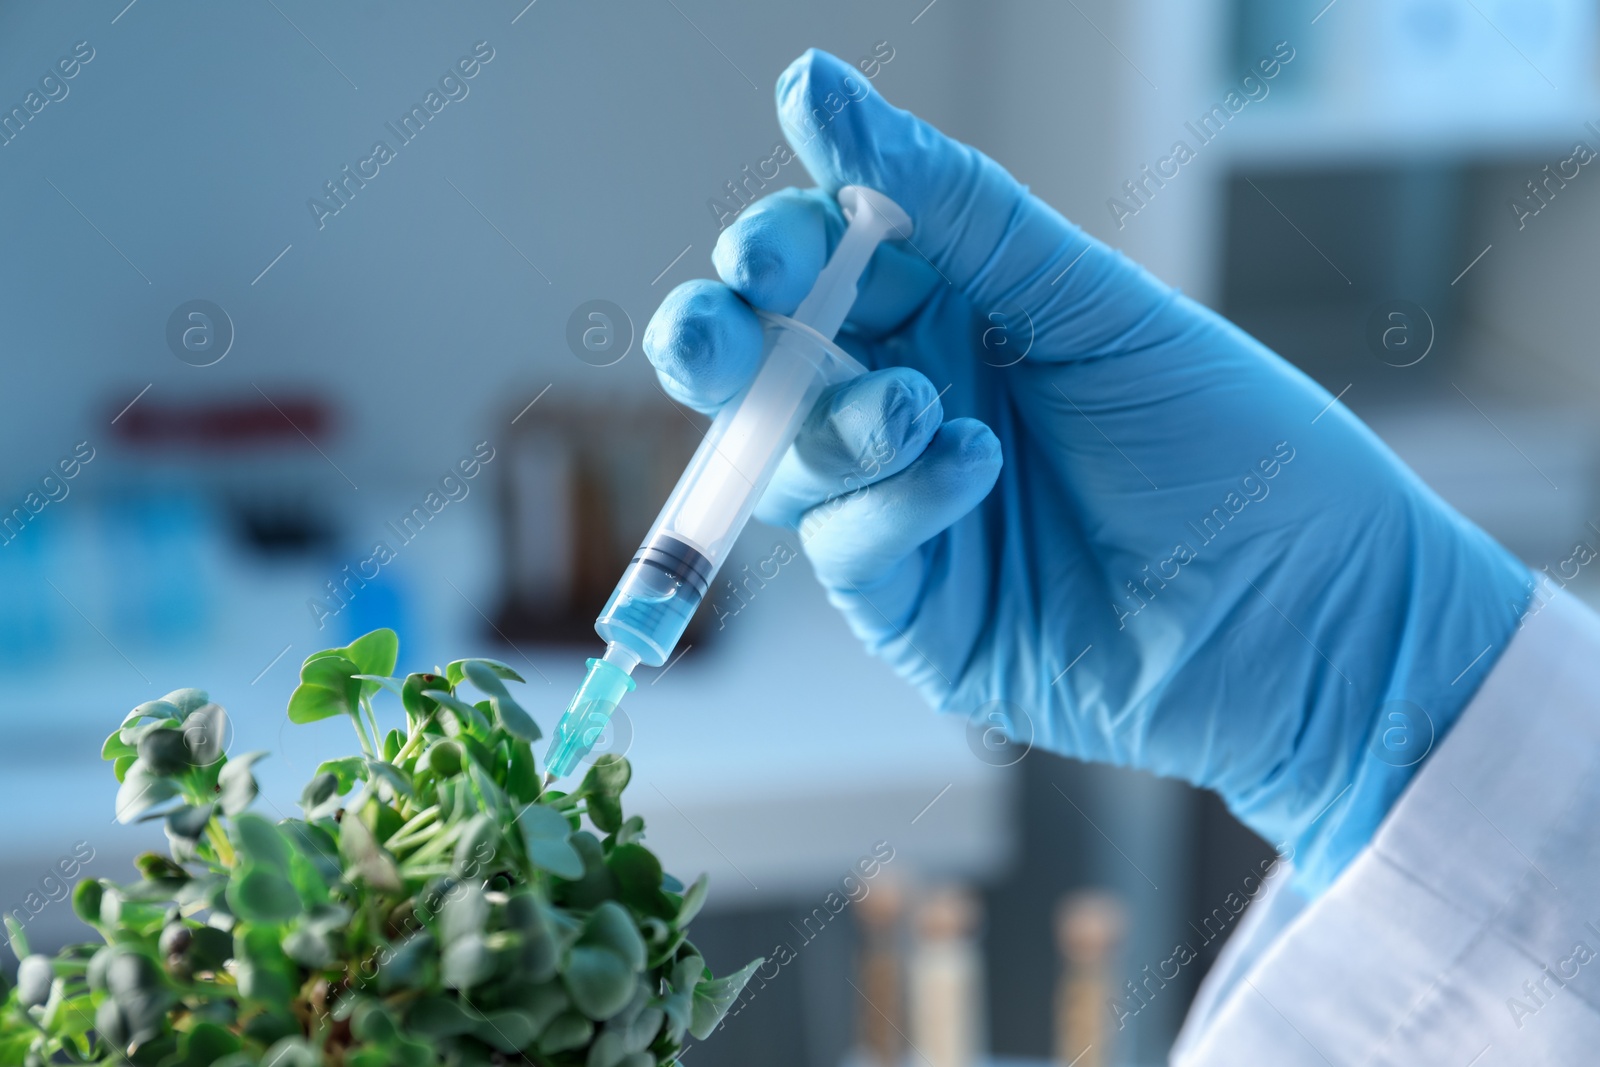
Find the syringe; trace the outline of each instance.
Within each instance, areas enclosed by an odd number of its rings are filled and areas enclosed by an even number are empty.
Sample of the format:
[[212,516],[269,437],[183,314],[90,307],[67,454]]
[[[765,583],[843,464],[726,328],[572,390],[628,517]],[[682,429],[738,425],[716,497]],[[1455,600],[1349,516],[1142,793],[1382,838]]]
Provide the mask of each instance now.
[[891,199],[861,186],[846,186],[837,195],[849,223],[834,252],[792,318],[758,311],[764,327],[765,351],[759,371],[748,386],[721,409],[596,622],[595,630],[608,644],[602,657],[589,659],[587,675],[560,720],[546,758],[546,782],[569,775],[599,739],[621,699],[636,686],[630,674],[638,664],[664,665],[823,389],[866,370],[832,341],[856,298],[858,282],[876,247],[885,239],[909,237],[912,222]]

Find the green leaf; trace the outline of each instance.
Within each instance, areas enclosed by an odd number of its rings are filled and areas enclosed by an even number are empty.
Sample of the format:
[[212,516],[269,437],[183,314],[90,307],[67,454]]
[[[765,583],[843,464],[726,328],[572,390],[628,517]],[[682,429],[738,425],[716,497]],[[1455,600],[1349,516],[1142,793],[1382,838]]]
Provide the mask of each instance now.
[[622,808],[619,799],[613,796],[592,795],[587,798],[587,813],[594,826],[603,832],[614,833],[621,829],[623,821]]
[[233,953],[238,989],[245,997],[268,1004],[287,1004],[294,995],[296,968],[283,951],[277,930],[270,926],[252,926],[241,924],[235,929]]
[[[146,881],[146,885],[142,887],[128,887],[132,889],[146,888],[147,892],[140,895],[138,899],[162,899],[170,895],[183,883],[190,879],[189,871],[165,855],[154,852],[144,852],[135,857],[134,864]],[[149,883],[161,883],[157,889],[148,889]]]
[[136,746],[141,764],[149,774],[164,777],[182,774],[192,766],[182,730],[175,728],[159,728],[143,733]]
[[209,696],[205,690],[194,688],[183,688],[171,692],[160,698],[160,702],[176,708],[180,719],[186,719],[189,715],[209,702]]
[[[290,877],[301,890],[302,898],[309,904],[321,903],[327,898],[327,886],[337,883],[342,875],[338,842],[325,826],[317,823],[286,820],[279,828],[295,847],[295,854],[291,856]],[[311,885],[313,878],[320,887]]]
[[489,1011],[472,1032],[479,1040],[504,1053],[516,1052],[530,1045],[539,1032],[532,1018],[526,1013],[514,1010]]
[[269,754],[260,750],[228,759],[221,768],[218,780],[220,806],[226,815],[235,816],[245,811],[257,796],[258,787],[251,771],[252,765]]
[[42,1015],[41,1023],[57,1040],[66,1038],[75,1040],[84,1037],[93,1026],[95,1010],[93,999],[86,994],[72,994],[65,980],[58,980]]
[[519,682],[525,681],[517,672],[504,663],[496,660],[479,657],[454,661],[447,665],[446,677],[452,687],[458,685],[466,675],[465,668],[467,664],[472,663],[484,665],[498,677]]
[[738,997],[755,971],[765,962],[764,958],[757,958],[738,971],[721,979],[712,979],[700,982],[694,990],[690,1033],[698,1040],[707,1040],[715,1030]]
[[508,991],[507,1005],[513,1005],[528,1016],[534,1024],[536,1031],[541,1032],[556,1018],[571,1007],[570,998],[558,982],[540,981],[532,985],[518,983]]
[[93,925],[99,922],[101,901],[105,887],[99,880],[85,878],[75,888],[72,895],[73,911],[81,921]]
[[615,1029],[615,1020],[604,1028],[603,1032],[598,1035],[592,1044],[585,1062],[585,1067],[619,1067],[627,1054],[623,1034]]
[[[269,1045],[284,1037],[298,1035],[301,1030],[301,1022],[285,1005],[269,1005],[260,1013],[251,1017],[243,1026],[243,1036],[258,1044]],[[260,1067],[259,1057],[246,1054],[236,1054],[233,1059],[237,1060],[243,1055],[249,1057],[238,1067]],[[213,1067],[223,1067],[219,1064]]]
[[619,895],[616,877],[605,863],[603,848],[598,839],[586,831],[573,833],[571,840],[572,847],[578,852],[584,866],[582,878],[556,886],[556,896],[560,903],[581,911],[588,911],[608,900],[613,900]]
[[[425,930],[419,930],[403,941],[386,957],[381,958],[378,975],[378,990],[383,994],[427,988],[433,985],[435,960],[437,955],[435,938]],[[413,1023],[412,1027],[421,1036],[425,1032]]]
[[[346,656],[357,667],[353,674],[388,676],[393,673],[398,655],[398,637],[394,630],[383,628],[368,633],[351,642],[344,651]],[[362,694],[370,696],[379,686],[379,682],[362,680]]]
[[406,737],[396,728],[391,728],[385,735],[379,747],[383,762],[393,763],[403,747]]
[[703,873],[683,895],[682,902],[675,920],[676,925],[681,928],[687,925],[699,912],[705,903],[709,881],[709,875]]
[[625,758],[615,754],[606,754],[597,759],[586,774],[574,796],[587,798],[590,821],[602,831],[612,833],[619,831],[623,822],[620,796],[631,778],[631,766]]
[[490,909],[488,901],[482,889],[473,884],[461,884],[447,897],[440,914],[440,936],[446,944],[462,938],[483,933],[489,917]]
[[372,683],[394,694],[403,698],[405,679],[390,675],[364,674],[359,674],[352,676],[359,680]]
[[313,777],[303,791],[299,802],[308,820],[313,820],[331,815],[338,809],[340,800],[339,778],[331,772],[322,772]]
[[158,776],[147,768],[141,758],[134,761],[128,768],[117,795],[115,809],[117,821],[126,824],[132,822],[146,811],[178,794],[178,785],[169,779]]
[[[652,1002],[646,987],[642,982],[636,988],[634,998],[626,1008],[609,1022],[605,1029],[607,1033],[615,1036],[620,1044],[620,1051],[628,1056],[641,1053],[651,1045],[664,1020],[663,1009]],[[651,1057],[651,1067],[656,1063]]]
[[406,1019],[408,1029],[421,1038],[435,1040],[470,1033],[473,1029],[476,1021],[455,999],[434,995],[420,998],[411,1006]]
[[661,889],[662,871],[659,860],[645,847],[636,843],[616,845],[606,857],[606,863],[617,879],[619,896],[623,903],[642,915],[671,918],[675,911],[669,904]]
[[168,909],[165,904],[133,901],[131,896],[116,886],[106,885],[102,894],[99,926],[120,929],[123,933],[144,934],[153,932],[162,926]]
[[510,697],[491,697],[491,704],[503,729],[515,738],[528,742],[538,741],[542,736],[542,732],[533,718]]
[[[297,848],[291,856],[287,875],[304,905],[313,907],[326,905],[329,899],[329,889],[321,866],[301,848]],[[336,882],[340,872],[336,870],[331,877]],[[338,860],[329,860],[336,865]]]
[[359,707],[358,700],[363,683],[351,677],[361,672],[353,662],[338,652],[330,654],[319,654],[304,662],[301,672],[301,682],[291,696],[287,714],[294,723],[308,723],[342,714],[355,715]]
[[[517,962],[522,978],[532,982],[544,982],[556,976],[560,956],[567,946],[560,943],[556,935],[556,924],[549,915],[548,907],[532,892],[524,890],[512,894],[505,905],[504,916],[506,924],[521,936],[521,949]],[[566,1007],[564,995],[561,1006],[548,1009],[550,1017]]]
[[121,741],[129,745],[136,745],[138,724],[147,719],[159,721],[171,720],[173,725],[180,725],[183,713],[177,706],[164,700],[155,700],[142,703],[130,711],[123,721],[119,733]]
[[490,863],[494,858],[499,835],[497,822],[492,815],[481,813],[472,818],[461,831],[455,847],[452,866],[457,877],[482,880]]
[[542,735],[537,725],[508,692],[496,671],[481,660],[462,660],[462,667],[465,677],[477,688],[491,698],[491,704],[503,728],[513,736],[531,742],[539,740]]
[[444,689],[454,684],[443,676],[429,673],[412,673],[405,678],[402,688],[402,702],[410,720],[414,724],[420,721],[437,708],[437,702],[423,696],[424,691]]
[[290,846],[277,825],[265,817],[252,813],[243,813],[234,818],[235,840],[242,855],[254,863],[263,865],[278,871],[286,871],[289,863]]
[[166,985],[164,973],[152,959],[137,952],[128,952],[114,955],[105,968],[105,982],[109,994],[122,1015],[132,1041],[143,1042],[159,1035],[166,1020],[166,1014],[173,998]]
[[454,738],[455,742],[461,746],[463,750],[470,758],[470,763],[485,770],[493,770],[497,765],[497,761],[493,753],[482,741],[470,734],[463,731]]
[[407,820],[394,808],[371,795],[361,807],[363,817],[373,832],[375,838],[380,844],[387,841]]
[[361,1041],[382,1044],[389,1043],[400,1035],[392,1018],[381,1003],[370,1000],[362,999],[355,1007],[350,1017],[350,1032]]
[[409,776],[391,763],[375,760],[368,760],[367,765],[371,776],[369,780],[376,781],[380,779],[386,783],[400,796],[409,797],[414,796],[414,788]]
[[233,956],[234,941],[230,934],[213,926],[201,926],[194,929],[187,955],[194,970],[221,970],[226,962]]
[[101,752],[103,760],[113,760],[125,757],[130,757],[137,754],[135,747],[124,742],[120,737],[120,728],[109,735],[103,744]]
[[703,958],[692,953],[674,962],[669,982],[676,991],[692,993],[694,989],[701,981],[706,979],[708,973]]
[[214,804],[201,804],[199,805],[186,805],[173,809],[166,817],[166,828],[172,835],[193,841],[201,837],[213,814]]
[[441,739],[427,750],[427,766],[437,775],[443,779],[461,773],[463,756],[462,747],[454,741]]
[[227,897],[228,903],[238,917],[248,922],[275,924],[286,922],[298,916],[302,910],[302,904],[297,890],[285,875],[269,867],[256,865],[238,869],[230,876]]
[[113,770],[116,778],[119,783],[124,782],[127,771],[137,759],[137,755],[128,755],[115,758]]
[[0,1034],[0,1063],[25,1063],[32,1050],[35,1032],[31,1029],[18,1032]]
[[463,728],[473,728],[486,734],[490,728],[488,720],[481,711],[469,703],[441,690],[426,690],[421,695],[454,712],[462,723]]
[[182,1045],[184,1057],[184,1067],[203,1067],[214,1064],[224,1056],[240,1051],[242,1047],[240,1039],[224,1027],[211,1022],[202,1021],[195,1024],[184,1037]]
[[518,804],[525,804],[537,798],[541,791],[541,783],[536,761],[528,742],[513,738],[510,748],[506,779],[506,791]]
[[260,1061],[260,1067],[322,1067],[323,1061],[317,1048],[300,1036],[289,1036],[281,1039],[270,1047],[263,1055]]
[[547,1025],[539,1037],[538,1049],[541,1054],[548,1056],[561,1052],[584,1047],[593,1035],[594,1027],[590,1019],[575,1011],[568,1011],[558,1016]]
[[50,957],[31,953],[21,960],[17,976],[16,989],[18,999],[24,1008],[44,1005],[49,998],[54,978],[54,971]]
[[447,942],[441,961],[441,977],[446,987],[467,991],[487,980],[494,972],[495,958],[481,934],[475,933]]
[[286,935],[282,943],[286,956],[311,970],[330,968],[335,962],[335,951],[327,932],[304,926],[299,926]]
[[536,867],[569,880],[582,877],[585,870],[583,861],[570,842],[572,828],[562,813],[540,804],[533,804],[523,809],[518,818],[530,862]]
[[380,892],[394,894],[402,892],[403,886],[397,866],[392,856],[379,845],[372,831],[360,817],[353,813],[348,812],[340,824],[340,850],[347,862],[354,869],[350,872],[360,881]]
[[357,780],[365,780],[367,776],[366,760],[358,755],[323,761],[316,769],[316,774],[331,773],[338,779],[338,795],[348,794]]
[[625,960],[607,948],[595,946],[578,946],[570,954],[562,979],[577,1008],[592,1020],[601,1021],[611,1017],[627,1005],[633,994],[635,983],[634,971]]
[[218,704],[207,703],[191,712],[184,721],[182,735],[187,749],[189,762],[195,767],[208,767],[223,757],[227,740],[228,720],[226,711]]
[[609,753],[599,757],[591,766],[584,778],[577,793],[581,795],[619,797],[631,779],[631,766],[625,757]]
[[633,971],[643,970],[646,960],[646,947],[637,927],[625,908],[617,903],[608,901],[600,905],[587,919],[583,933],[578,942],[579,946],[601,947],[615,954]]

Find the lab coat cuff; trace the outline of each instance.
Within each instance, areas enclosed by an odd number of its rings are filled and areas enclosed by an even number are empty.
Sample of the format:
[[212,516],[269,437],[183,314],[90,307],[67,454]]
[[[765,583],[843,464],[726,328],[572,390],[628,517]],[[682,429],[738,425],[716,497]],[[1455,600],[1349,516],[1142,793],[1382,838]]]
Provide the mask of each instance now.
[[1287,1065],[1337,1063],[1371,1064],[1576,1062],[1590,1058],[1600,1035],[1600,838],[1593,830],[1600,799],[1600,617],[1570,595],[1561,594],[1535,605],[1462,715],[1395,804],[1373,839],[1321,898],[1306,900],[1280,877],[1258,899],[1204,984],[1171,1057],[1177,1067],[1200,1067],[1261,1061]]

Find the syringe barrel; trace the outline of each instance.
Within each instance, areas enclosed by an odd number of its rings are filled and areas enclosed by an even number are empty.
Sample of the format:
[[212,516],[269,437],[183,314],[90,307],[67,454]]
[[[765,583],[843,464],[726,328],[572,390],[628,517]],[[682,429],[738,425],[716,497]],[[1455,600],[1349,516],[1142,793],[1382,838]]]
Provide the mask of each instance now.
[[864,371],[859,363],[809,326],[781,316],[758,312],[764,322],[764,355],[753,381],[720,411],[595,624],[597,633],[606,641],[622,643],[649,665],[664,665],[776,470],[824,388]]

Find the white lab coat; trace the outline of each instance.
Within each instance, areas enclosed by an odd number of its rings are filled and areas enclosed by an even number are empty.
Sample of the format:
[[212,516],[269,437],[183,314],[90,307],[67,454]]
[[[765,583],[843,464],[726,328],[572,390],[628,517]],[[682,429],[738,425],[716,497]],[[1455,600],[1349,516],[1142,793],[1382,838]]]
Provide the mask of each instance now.
[[1475,1067],[1600,1064],[1600,616],[1570,597],[1559,596],[1526,620],[1461,717],[1428,759],[1364,851],[1321,898],[1309,904],[1277,876],[1250,909],[1205,982],[1171,1056],[1174,1067],[1313,1067]]

